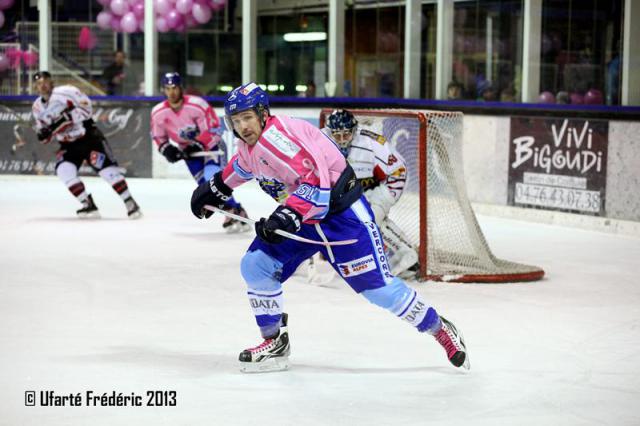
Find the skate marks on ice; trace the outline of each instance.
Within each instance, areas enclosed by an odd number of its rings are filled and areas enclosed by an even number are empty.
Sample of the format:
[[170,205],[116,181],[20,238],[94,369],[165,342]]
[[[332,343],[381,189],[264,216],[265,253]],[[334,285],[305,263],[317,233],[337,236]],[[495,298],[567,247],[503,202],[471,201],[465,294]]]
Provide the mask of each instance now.
[[128,346],[111,346],[97,352],[78,355],[58,356],[55,360],[64,364],[72,363],[78,367],[83,364],[87,365],[106,366],[122,365],[126,369],[133,367],[140,369],[148,368],[177,374],[181,377],[187,376],[192,377],[201,377],[224,373],[234,373],[238,371],[235,353],[192,352],[165,349],[160,347]]

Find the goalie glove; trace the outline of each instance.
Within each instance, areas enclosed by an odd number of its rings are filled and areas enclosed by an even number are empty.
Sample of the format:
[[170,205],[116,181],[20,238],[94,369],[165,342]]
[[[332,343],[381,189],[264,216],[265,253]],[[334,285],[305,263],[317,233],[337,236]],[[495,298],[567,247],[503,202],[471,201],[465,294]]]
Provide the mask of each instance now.
[[300,230],[302,218],[297,212],[289,208],[280,205],[268,218],[261,218],[255,225],[256,235],[262,240],[271,244],[277,244],[283,241],[284,237],[274,232],[279,229],[291,233],[295,233]]
[[389,190],[383,183],[374,188],[365,192],[364,194],[368,201],[374,213],[376,223],[381,224],[384,219],[388,214],[391,207],[395,204],[396,200],[395,199]]
[[159,147],[159,152],[166,158],[168,162],[173,163],[181,160],[185,158],[185,156],[183,152],[175,146],[169,143],[170,142],[166,142]]
[[191,200],[191,209],[193,214],[199,219],[208,218],[214,213],[203,208],[206,205],[210,205],[222,209],[231,197],[233,191],[229,186],[225,184],[222,178],[222,170],[221,172],[216,173],[209,182],[205,182],[198,186],[193,192]]

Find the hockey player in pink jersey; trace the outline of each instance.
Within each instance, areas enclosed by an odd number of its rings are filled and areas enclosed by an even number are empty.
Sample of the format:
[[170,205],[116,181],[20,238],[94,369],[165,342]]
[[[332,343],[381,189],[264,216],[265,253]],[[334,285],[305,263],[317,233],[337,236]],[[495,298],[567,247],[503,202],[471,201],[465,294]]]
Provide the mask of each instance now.
[[[283,312],[283,284],[303,261],[320,251],[352,289],[374,304],[386,309],[415,327],[418,331],[433,335],[444,348],[450,362],[455,366],[469,368],[469,359],[462,336],[452,323],[440,316],[421,295],[392,273],[386,259],[380,232],[374,220],[374,215],[353,170],[335,143],[318,129],[306,121],[270,114],[267,94],[258,86],[250,82],[231,91],[225,103],[225,118],[240,141],[237,153],[225,168],[195,190],[191,202],[192,212],[199,218],[209,217],[211,213],[204,205],[223,206],[235,187],[253,179],[257,179],[263,190],[281,204],[268,218],[262,218],[255,225],[256,237],[241,261],[241,273],[248,286],[247,294],[263,339],[263,343],[240,352],[239,359],[242,372],[253,372],[287,369],[290,351],[287,314]],[[319,241],[357,239],[356,243],[344,246],[321,246],[284,238],[277,233],[277,229]]]
[[[181,75],[174,73],[165,73],[162,79],[162,86],[167,99],[154,107],[151,114],[151,131],[152,137],[160,152],[171,164],[183,159],[198,185],[210,179],[213,174],[225,166],[227,157],[226,147],[220,136],[220,125],[219,120],[213,108],[203,99],[197,96],[183,94]],[[243,232],[251,229],[247,225],[226,217],[222,227],[228,232]],[[225,209],[239,215],[246,217],[246,213],[242,206],[231,197],[225,205]]]
[[84,184],[78,176],[78,171],[84,161],[106,181],[111,185],[124,202],[129,218],[134,219],[141,217],[140,208],[131,195],[125,178],[121,171],[104,135],[96,126],[92,118],[92,109],[91,100],[76,87],[69,85],[55,87],[50,72],[41,71],[34,74],[34,85],[40,96],[35,101],[32,107],[38,140],[45,144],[57,139],[61,147],[56,153],[56,175],[64,182],[68,189],[83,206],[76,212],[80,218],[91,217],[100,217],[99,211],[93,200],[91,194],[87,192]]

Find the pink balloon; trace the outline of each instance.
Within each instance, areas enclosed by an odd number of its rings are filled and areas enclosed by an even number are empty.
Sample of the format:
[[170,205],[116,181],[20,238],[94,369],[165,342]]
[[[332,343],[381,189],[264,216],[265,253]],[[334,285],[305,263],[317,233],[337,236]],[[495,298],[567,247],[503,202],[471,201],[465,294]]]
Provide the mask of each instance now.
[[182,15],[178,13],[175,9],[171,9],[165,16],[165,18],[170,29],[175,29],[179,26],[183,24],[183,20]]
[[122,31],[121,24],[121,18],[118,16],[112,16],[110,24],[112,30],[118,32]]
[[120,25],[123,31],[127,33],[131,33],[135,32],[138,28],[138,24],[136,16],[133,12],[128,12],[122,17],[120,21]]
[[584,103],[590,105],[594,105],[603,104],[603,95],[601,91],[597,89],[591,89],[585,94],[584,99]]
[[174,29],[174,31],[182,33],[183,32],[186,30],[186,26],[184,22],[180,22]]
[[210,4],[213,11],[218,11],[224,8],[226,4],[226,0],[210,0]]
[[9,58],[5,55],[0,53],[0,72],[10,68],[11,64],[11,62]]
[[2,11],[1,9],[0,11],[0,28],[4,25],[5,21],[5,17],[3,12]]
[[157,17],[156,20],[156,28],[159,32],[164,33],[168,32],[170,28],[169,27],[165,18],[163,17]]
[[193,28],[197,26],[198,26],[198,22],[195,19],[191,14],[187,14],[189,15],[184,15],[184,21],[186,28]]
[[111,11],[116,15],[123,16],[130,11],[130,6],[126,0],[111,0],[111,5],[110,3]]
[[193,6],[192,15],[193,17],[198,23],[203,24],[207,23],[211,19],[212,13],[211,9],[208,6],[197,3]]
[[554,103],[556,102],[554,94],[548,91],[543,91],[539,96],[539,100],[538,98],[539,103]]
[[134,13],[137,18],[142,19],[144,16],[145,9],[144,8],[144,4],[142,3],[135,3],[132,8],[133,13]]
[[112,16],[113,16],[110,12],[102,10],[97,16],[96,20],[99,27],[106,30],[111,28],[111,24]]
[[189,14],[193,5],[193,0],[177,0],[176,3],[176,10],[182,14]]
[[6,57],[10,60],[10,67],[15,68],[19,67],[22,56],[22,51],[19,49],[11,47],[11,48],[6,49],[4,53]]
[[171,9],[171,3],[167,0],[155,0],[154,8],[157,16],[166,16],[167,14]]
[[22,59],[24,63],[27,67],[31,68],[37,65],[38,63],[38,54],[35,52],[26,51],[22,53]]
[[14,0],[0,0],[0,10],[5,10],[13,6],[14,4]]
[[584,104],[584,97],[580,93],[574,92],[570,94],[570,98],[571,104]]

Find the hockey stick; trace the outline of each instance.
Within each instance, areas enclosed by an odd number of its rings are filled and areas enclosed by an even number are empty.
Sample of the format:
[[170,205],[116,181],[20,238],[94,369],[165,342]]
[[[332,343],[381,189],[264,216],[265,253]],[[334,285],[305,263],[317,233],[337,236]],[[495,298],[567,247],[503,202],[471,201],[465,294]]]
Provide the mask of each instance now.
[[225,153],[221,151],[216,152],[212,151],[197,151],[199,152],[190,153],[189,158],[198,158],[203,157],[215,159],[225,155]]
[[[359,240],[355,239],[327,242],[308,239],[276,228],[275,233],[289,239],[306,243],[327,246],[337,246],[348,245],[356,243]],[[209,205],[205,205],[204,208],[212,212],[218,212],[231,218],[245,223],[253,226],[257,221],[243,217]]]

